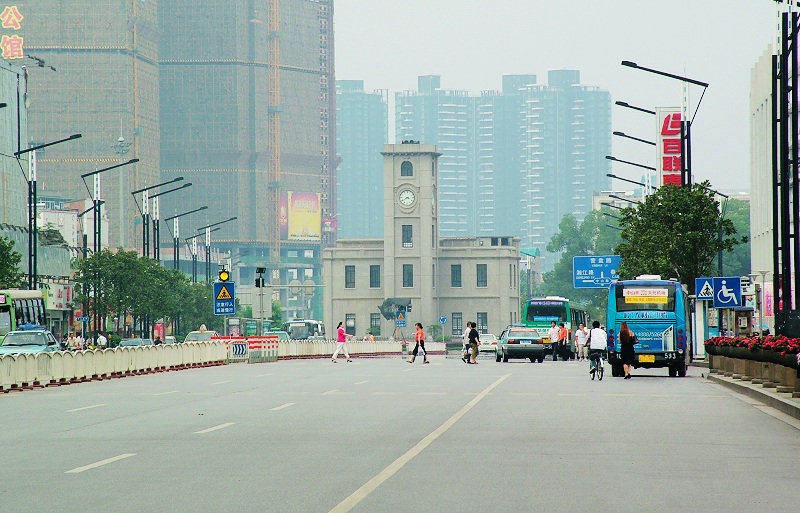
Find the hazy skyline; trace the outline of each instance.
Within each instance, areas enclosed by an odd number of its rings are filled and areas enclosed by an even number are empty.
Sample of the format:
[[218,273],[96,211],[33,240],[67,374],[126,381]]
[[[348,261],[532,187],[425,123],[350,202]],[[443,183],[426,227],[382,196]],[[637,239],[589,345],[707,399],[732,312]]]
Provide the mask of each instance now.
[[[473,0],[338,0],[335,10],[336,78],[365,80],[365,89],[415,90],[418,75],[440,74],[444,89],[464,89],[477,96],[481,90],[500,89],[501,75],[535,73],[540,84],[546,84],[549,69],[580,69],[582,84],[609,90],[613,101],[620,100],[642,107],[680,106],[681,82],[619,65],[622,60],[710,83],[693,125],[692,140],[694,180],[710,180],[714,189],[750,189],[749,107],[750,73],[756,61],[777,38],[778,5],[772,0],[676,0],[669,3],[627,0],[574,0],[568,3],[551,1]],[[634,136],[654,140],[656,131],[654,117],[616,106],[612,107],[612,128]],[[643,144],[613,136],[612,146],[615,157],[654,166],[655,151]],[[613,173],[636,180],[641,174],[635,167],[614,163]],[[689,100],[692,114],[703,89],[690,85]],[[628,189],[621,181],[614,181],[614,189]]]

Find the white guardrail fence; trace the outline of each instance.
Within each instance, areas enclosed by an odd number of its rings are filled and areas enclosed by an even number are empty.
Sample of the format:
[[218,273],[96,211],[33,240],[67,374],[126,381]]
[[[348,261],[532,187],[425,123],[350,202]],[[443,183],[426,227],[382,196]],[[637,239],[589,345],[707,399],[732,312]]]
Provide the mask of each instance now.
[[[151,346],[127,347],[99,350],[63,351],[50,353],[8,355],[0,355],[0,392],[38,388],[175,370],[222,365],[229,363],[244,362],[252,363],[275,362],[282,359],[330,357],[336,347],[336,341],[313,341],[301,340],[279,341],[273,337],[216,337],[209,342],[196,342]],[[350,354],[362,357],[398,355],[403,353],[402,341],[378,341],[374,342],[348,341],[347,347]],[[444,354],[445,343],[426,342],[429,354]]]

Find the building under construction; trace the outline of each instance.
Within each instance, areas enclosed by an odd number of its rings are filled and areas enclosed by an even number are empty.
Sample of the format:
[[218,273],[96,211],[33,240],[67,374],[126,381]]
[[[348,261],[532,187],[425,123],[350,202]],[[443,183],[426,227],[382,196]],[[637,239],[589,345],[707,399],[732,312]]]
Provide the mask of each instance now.
[[[320,248],[333,240],[335,220],[335,100],[333,31],[333,0],[231,0],[224,3],[201,0],[73,0],[69,2],[15,2],[23,18],[19,35],[24,37],[31,103],[29,124],[32,143],[46,142],[82,132],[82,140],[49,148],[38,156],[41,195],[83,200],[90,195],[80,175],[138,157],[138,163],[101,173],[101,198],[111,226],[109,245],[142,249],[141,197],[136,203],[130,192],[181,177],[193,186],[162,195],[159,210],[149,214],[164,219],[206,206],[204,211],[179,218],[182,268],[191,272],[188,238],[198,235],[201,248],[206,242],[203,226],[221,223],[218,231],[211,232],[212,272],[215,276],[219,257],[229,253],[240,283],[252,283],[257,267],[265,267],[274,290],[304,282],[308,291],[320,283]],[[172,222],[160,229],[161,259],[172,261]],[[313,315],[313,301],[292,305],[289,296],[293,286],[282,297],[290,315]],[[173,186],[166,186],[149,192],[152,196]],[[198,256],[203,267],[206,253],[201,250]]]

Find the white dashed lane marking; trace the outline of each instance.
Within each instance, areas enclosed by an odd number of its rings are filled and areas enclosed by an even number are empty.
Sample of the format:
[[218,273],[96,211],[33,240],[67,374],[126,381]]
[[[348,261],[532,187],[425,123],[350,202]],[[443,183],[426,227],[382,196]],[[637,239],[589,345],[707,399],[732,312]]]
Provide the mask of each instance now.
[[84,466],[75,468],[64,473],[68,473],[73,473],[71,474],[79,473],[99,467],[108,464],[130,457],[135,456],[135,453],[127,453]]
[[284,404],[270,409],[270,411],[276,411],[287,408],[296,404],[297,403],[291,402],[293,403],[286,403]]
[[66,412],[74,412],[83,411],[100,407],[107,406],[107,404],[103,403],[99,404],[83,407],[67,410]]
[[207,429],[195,432],[195,434],[205,434],[222,429],[229,427],[235,424],[236,423],[226,423],[208,428]]

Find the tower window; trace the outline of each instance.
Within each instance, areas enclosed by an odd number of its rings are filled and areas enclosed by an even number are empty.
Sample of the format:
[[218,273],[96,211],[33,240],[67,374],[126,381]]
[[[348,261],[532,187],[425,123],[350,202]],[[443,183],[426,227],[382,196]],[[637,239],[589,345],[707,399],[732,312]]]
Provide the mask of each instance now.
[[400,176],[405,177],[412,177],[413,175],[413,166],[411,162],[409,161],[404,161],[401,163]]
[[413,225],[402,225],[402,248],[413,248]]

